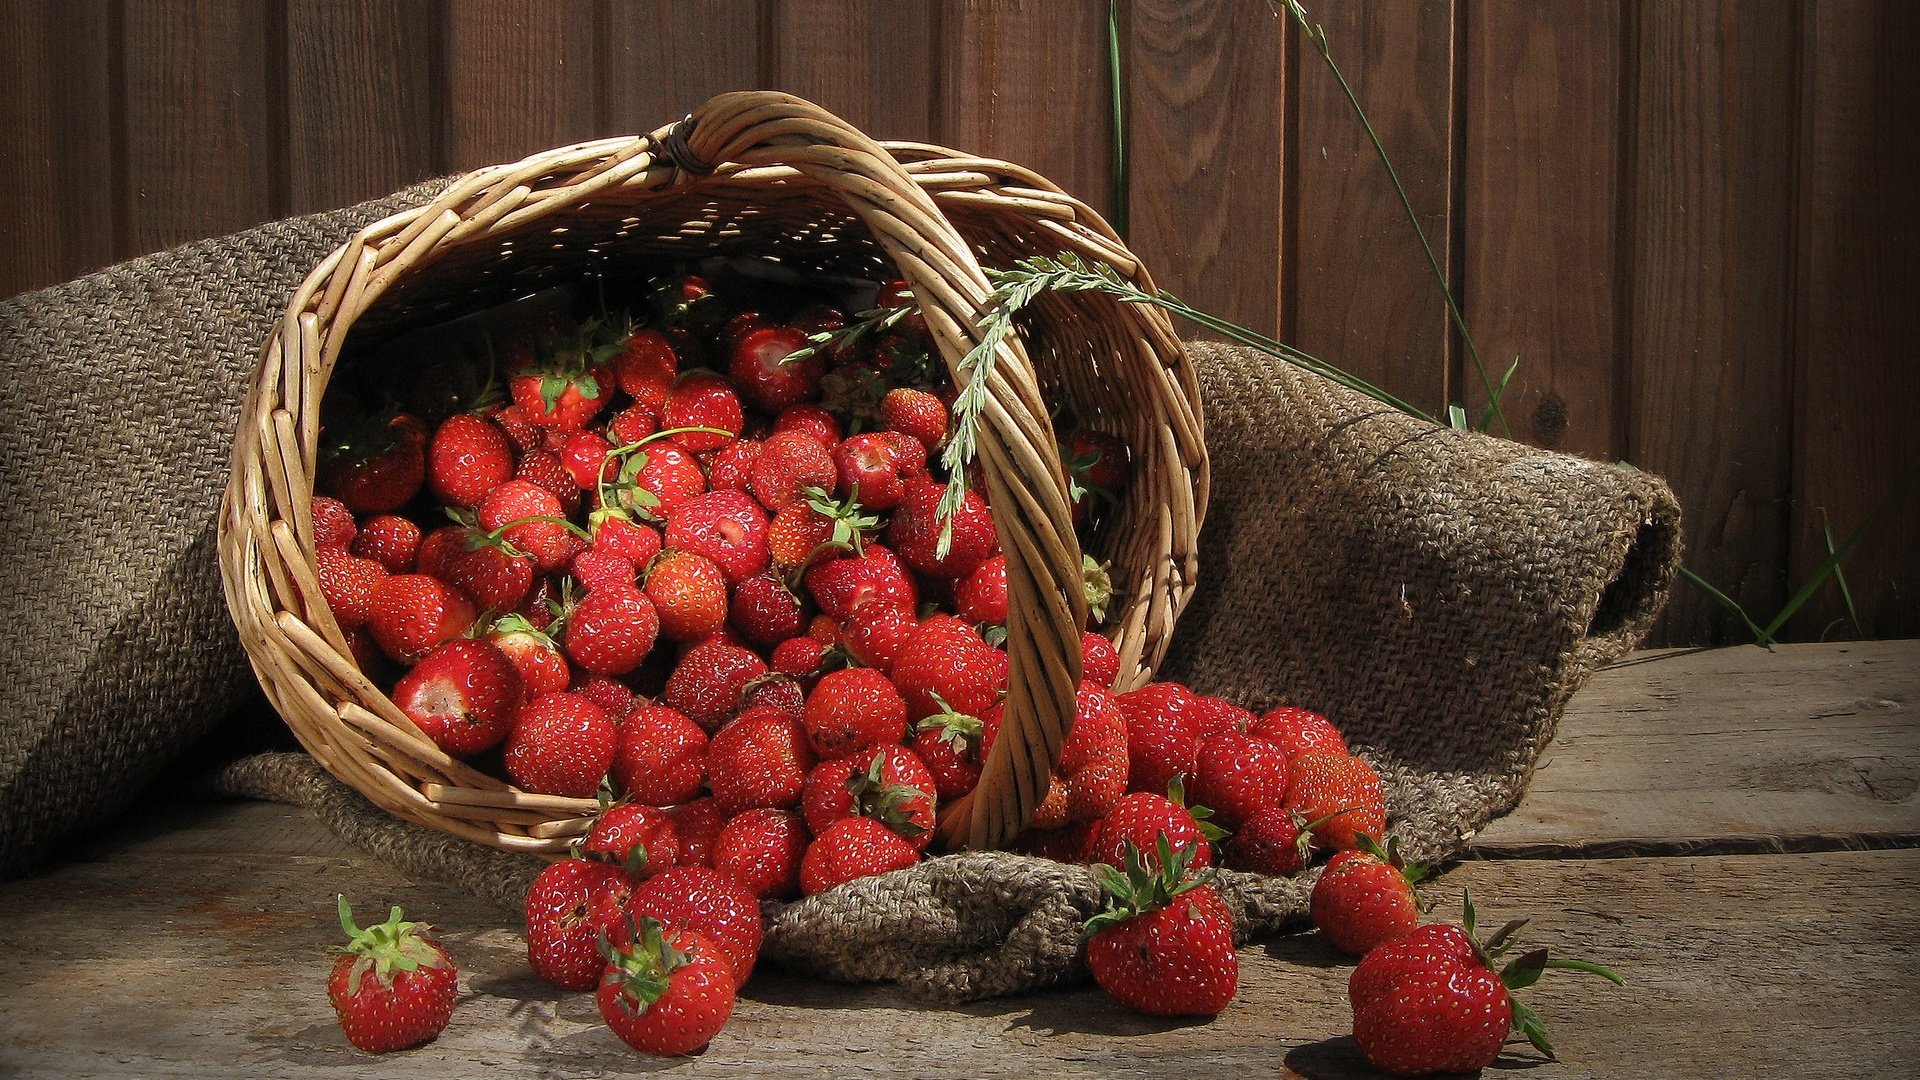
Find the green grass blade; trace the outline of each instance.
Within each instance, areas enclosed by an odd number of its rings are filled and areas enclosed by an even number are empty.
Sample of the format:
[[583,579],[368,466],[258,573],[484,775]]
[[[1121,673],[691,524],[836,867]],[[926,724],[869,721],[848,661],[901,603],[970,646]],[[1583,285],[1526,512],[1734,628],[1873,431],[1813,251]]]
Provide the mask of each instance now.
[[1753,644],[1766,646],[1766,632],[1754,621],[1740,604],[1690,569],[1682,566],[1679,572],[1684,579],[1739,617],[1753,638]]
[[1448,405],[1448,418],[1449,424],[1453,429],[1464,431],[1468,429],[1466,412],[1460,404],[1454,403]]
[[1483,433],[1489,431],[1495,415],[1495,409],[1501,403],[1513,377],[1517,373],[1520,363],[1520,357],[1516,355],[1515,360],[1494,389],[1487,407],[1483,410],[1477,429]]
[[1920,467],[1920,457],[1916,457],[1907,467],[1889,495],[1879,504],[1850,532],[1837,548],[1831,548],[1829,556],[1793,596],[1763,631],[1768,641],[1807,602],[1828,577],[1838,570],[1841,560],[1864,536],[1868,528],[1902,499]]
[[[1842,567],[1836,562],[1834,569],[1834,578],[1843,600],[1847,612],[1847,616],[1854,629],[1856,636],[1864,636],[1856,605]],[[1835,553],[1836,547],[1830,520],[1824,508],[1822,508],[1823,534],[1828,556],[1832,557]]]
[[1125,131],[1125,95],[1122,70],[1122,50],[1119,25],[1119,0],[1109,0],[1108,39],[1114,163],[1113,212],[1112,225],[1122,241],[1126,241],[1129,233],[1129,162]]

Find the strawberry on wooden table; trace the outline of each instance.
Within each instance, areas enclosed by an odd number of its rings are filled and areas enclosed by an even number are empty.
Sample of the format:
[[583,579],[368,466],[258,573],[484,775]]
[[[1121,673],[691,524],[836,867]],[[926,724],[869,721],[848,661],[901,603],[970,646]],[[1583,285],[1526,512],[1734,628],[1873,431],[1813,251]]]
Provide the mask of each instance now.
[[445,950],[430,935],[430,925],[404,921],[401,907],[392,907],[387,921],[362,929],[355,926],[347,899],[342,894],[338,899],[338,916],[349,940],[342,955],[334,961],[328,984],[329,996],[348,1041],[360,1049],[378,1054],[407,1048],[432,1040],[445,1028],[455,1007],[458,972]]
[[596,991],[596,1003],[609,1028],[626,1044],[649,1054],[668,1056],[692,1053],[707,1045],[731,1016],[737,993],[735,981],[719,947],[702,933],[684,927],[665,932],[657,919],[643,918],[627,933],[628,944],[607,946],[605,968]]
[[1189,873],[1194,848],[1175,850],[1163,839],[1157,842],[1152,866],[1137,848],[1129,848],[1123,869],[1101,863],[1095,873],[1110,896],[1108,909],[1088,921],[1087,963],[1098,985],[1117,1000],[1144,1013],[1169,1016],[1213,1016],[1226,1007],[1238,989],[1238,959],[1233,947],[1231,913],[1203,876]]
[[1371,837],[1361,833],[1358,850],[1336,852],[1315,884],[1309,904],[1313,923],[1334,946],[1349,955],[1363,956],[1381,943],[1410,934],[1419,922],[1420,904],[1414,886],[1427,875],[1427,866],[1406,863],[1399,854],[1397,838],[1390,838],[1385,849]]

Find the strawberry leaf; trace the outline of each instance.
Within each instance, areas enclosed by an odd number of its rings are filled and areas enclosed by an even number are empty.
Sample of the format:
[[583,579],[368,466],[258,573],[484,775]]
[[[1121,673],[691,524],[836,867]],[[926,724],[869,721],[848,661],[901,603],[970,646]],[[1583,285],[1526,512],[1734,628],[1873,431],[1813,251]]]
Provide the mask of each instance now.
[[1500,978],[1510,991],[1522,989],[1536,983],[1545,970],[1549,951],[1543,947],[1526,953],[1507,964],[1500,972]]

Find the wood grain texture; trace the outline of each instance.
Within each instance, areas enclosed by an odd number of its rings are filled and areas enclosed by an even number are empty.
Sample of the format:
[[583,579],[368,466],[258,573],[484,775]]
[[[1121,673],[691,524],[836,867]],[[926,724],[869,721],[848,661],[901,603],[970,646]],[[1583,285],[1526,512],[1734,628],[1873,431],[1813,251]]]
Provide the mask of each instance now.
[[607,9],[607,67],[603,84],[603,119],[609,133],[644,133],[684,116],[709,98],[727,91],[762,88],[768,80],[762,35],[763,0],[721,0],[692,4],[677,0],[643,0],[610,4]]
[[447,0],[443,11],[445,52],[441,101],[442,159],[435,166],[441,172],[461,172],[486,165],[515,161],[539,151],[589,139],[597,135],[596,61],[603,41],[596,33],[594,5],[587,0]]
[[306,213],[346,205],[381,195],[434,174],[436,141],[431,60],[439,46],[434,37],[441,27],[430,6],[409,0],[356,0],[336,4],[293,3],[287,7],[287,109],[290,213]]
[[[1296,180],[1285,237],[1290,265],[1283,339],[1440,417],[1449,399],[1448,322],[1442,295],[1389,177],[1351,105],[1318,51],[1298,33],[1290,61],[1297,66],[1297,110],[1293,133]],[[1362,4],[1321,5],[1312,12],[1395,166],[1443,269],[1448,266],[1452,152],[1452,0],[1376,0]]]
[[[556,992],[530,974],[515,918],[442,886],[410,880],[346,847],[292,808],[248,803],[174,808],[38,877],[0,886],[0,1075],[433,1077],[468,1074],[477,1066],[544,1075],[595,1075],[649,1067],[605,1030],[588,995]],[[1886,851],[1795,855],[1466,863],[1427,887],[1449,916],[1470,888],[1487,923],[1532,914],[1526,939],[1615,966],[1631,983],[1628,991],[1573,973],[1554,973],[1526,995],[1552,1026],[1561,1062],[1514,1050],[1501,1064],[1547,1078],[1637,1075],[1756,1075],[1791,1061],[1796,1075],[1897,1075],[1920,1054],[1920,1021],[1908,1007],[1920,979],[1900,958],[1920,942],[1920,852]],[[953,1008],[926,1007],[886,987],[834,985],[767,969],[754,974],[729,1024],[703,1055],[670,1063],[676,1076],[821,1075],[824,1061],[833,1076],[1185,1077],[1282,1074],[1318,1078],[1369,1076],[1349,1036],[1345,988],[1350,967],[1312,934],[1277,937],[1242,949],[1239,994],[1211,1023],[1171,1023],[1129,1013],[1088,985]],[[463,993],[449,1029],[427,1047],[378,1058],[349,1049],[324,998],[327,949],[338,935],[331,897],[341,887],[364,913],[394,902],[437,924],[462,971]],[[127,927],[140,927],[138,950],[127,951]]]
[[[1830,520],[1836,538],[1843,537],[1893,494],[1899,476],[1920,461],[1920,426],[1912,422],[1910,403],[1920,396],[1920,199],[1920,144],[1914,139],[1914,103],[1920,100],[1920,5],[1865,0],[1815,0],[1804,8],[1801,245],[1791,570],[1796,587],[1827,557],[1822,523]],[[1860,611],[1862,637],[1920,634],[1920,484],[1912,484],[1895,510],[1877,521],[1844,566]],[[1799,637],[1854,633],[1835,583],[1830,582],[1792,623]]]
[[1488,856],[1794,850],[1920,844],[1920,641],[1787,646],[1772,652],[1754,647],[1647,654],[1599,674],[1574,698],[1521,806],[1474,838],[1474,849]]
[[[1503,403],[1514,437],[1543,446],[1608,458],[1618,456],[1616,381],[1620,312],[1617,300],[1623,7],[1608,0],[1576,0],[1548,5],[1490,0],[1466,5],[1463,243],[1465,315],[1491,379],[1497,381],[1517,355],[1521,364]],[[1477,373],[1466,369],[1461,376],[1473,416],[1487,400]]]
[[199,0],[190,4],[128,4],[123,9],[124,101],[117,197],[122,224],[116,231],[118,258],[147,253],[190,240],[232,231],[274,218],[284,206],[284,164],[278,143],[285,88],[275,57],[280,28],[273,18],[276,8],[248,0]]
[[935,47],[935,26],[942,12],[936,4],[901,4],[880,0],[773,0],[772,23],[778,50],[771,87],[794,93],[834,112],[876,139],[936,141],[933,87],[944,48]]
[[59,7],[25,0],[9,0],[0,10],[7,32],[0,36],[0,252],[0,298],[72,277],[111,262],[114,254],[110,69],[96,54],[99,43],[111,39],[111,6],[103,0],[84,0]]
[[1130,8],[1128,47],[1131,233],[1130,245],[1152,269],[1157,285],[1199,308],[1267,334],[1279,333],[1282,290],[1292,285],[1280,279],[1282,210],[1288,196],[1283,183],[1284,90],[1287,73],[1288,22],[1262,4],[1215,4],[1202,0],[1138,0]]

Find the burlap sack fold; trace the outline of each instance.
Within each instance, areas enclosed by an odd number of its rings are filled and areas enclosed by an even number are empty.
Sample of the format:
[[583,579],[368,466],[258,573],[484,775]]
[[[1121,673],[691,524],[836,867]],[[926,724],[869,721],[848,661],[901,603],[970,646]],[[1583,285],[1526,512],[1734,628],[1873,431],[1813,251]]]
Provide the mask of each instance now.
[[[1284,700],[1327,711],[1386,775],[1398,827],[1417,856],[1444,858],[1490,818],[1513,806],[1568,697],[1597,666],[1631,648],[1657,615],[1678,566],[1678,508],[1664,484],[1644,474],[1424,424],[1249,350],[1197,344],[1193,355],[1205,389],[1215,495],[1203,539],[1201,587],[1178,632],[1165,674],[1257,707]],[[0,711],[0,875],[20,872],[63,836],[120,810],[158,770],[249,695],[246,663],[223,607],[211,539],[240,402],[271,322],[309,269],[360,226],[432,196],[438,181],[368,204],[187,246],[0,304],[0,443],[8,488],[0,513],[1,619],[37,632],[18,636]],[[768,905],[767,959],[830,978],[892,980],[938,1000],[964,1000],[1050,985],[1079,975],[1079,925],[1098,902],[1087,870],[990,852],[949,857],[787,905]],[[419,876],[449,879],[515,908],[536,864],[388,818],[302,755],[268,755],[227,766],[214,781],[219,790],[302,803],[351,841]],[[1311,882],[1226,873],[1220,882],[1244,939],[1299,920]]]

